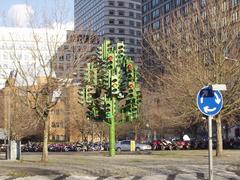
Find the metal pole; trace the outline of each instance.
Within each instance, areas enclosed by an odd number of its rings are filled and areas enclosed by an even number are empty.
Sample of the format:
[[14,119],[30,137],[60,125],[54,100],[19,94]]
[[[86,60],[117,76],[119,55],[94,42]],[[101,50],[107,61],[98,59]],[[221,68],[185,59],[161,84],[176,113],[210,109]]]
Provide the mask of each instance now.
[[213,180],[213,157],[212,153],[213,155],[212,150],[212,121],[213,117],[211,116],[209,116],[208,118],[208,122],[209,134],[208,132],[209,140],[209,144],[208,148],[209,148],[208,154],[209,168],[209,180]]

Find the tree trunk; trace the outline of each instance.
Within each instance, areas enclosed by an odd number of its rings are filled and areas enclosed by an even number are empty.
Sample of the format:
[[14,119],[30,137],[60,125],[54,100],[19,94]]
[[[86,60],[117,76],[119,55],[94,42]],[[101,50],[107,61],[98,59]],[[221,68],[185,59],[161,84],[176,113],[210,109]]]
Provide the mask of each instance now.
[[216,152],[216,156],[218,157],[222,156],[223,152],[223,147],[222,132],[221,117],[219,114],[216,119],[217,136],[217,143]]
[[44,120],[44,127],[43,142],[43,149],[41,161],[43,162],[47,162],[48,160],[48,142],[49,126],[49,119],[47,118],[45,119]]
[[137,124],[134,128],[134,140],[137,141],[138,139],[138,129]]

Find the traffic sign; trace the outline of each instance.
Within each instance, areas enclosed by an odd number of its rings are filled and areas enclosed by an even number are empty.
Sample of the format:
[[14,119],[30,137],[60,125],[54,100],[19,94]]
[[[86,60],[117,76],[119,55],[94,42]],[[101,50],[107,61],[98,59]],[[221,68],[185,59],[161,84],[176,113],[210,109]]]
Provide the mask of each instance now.
[[223,106],[223,100],[222,95],[220,91],[212,90],[212,88],[208,86],[205,86],[198,92],[197,97],[197,105],[199,109],[204,115],[209,116],[214,116],[218,114],[222,108]]

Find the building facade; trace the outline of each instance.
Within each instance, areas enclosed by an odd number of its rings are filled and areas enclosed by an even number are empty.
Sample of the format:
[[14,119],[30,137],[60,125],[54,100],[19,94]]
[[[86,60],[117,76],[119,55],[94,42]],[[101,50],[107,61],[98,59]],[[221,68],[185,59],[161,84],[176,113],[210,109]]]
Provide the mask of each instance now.
[[188,4],[194,0],[142,0],[142,12],[143,32],[146,32],[153,29],[154,30],[160,29],[161,22],[164,21],[170,21],[170,14],[174,12],[179,10],[179,12],[183,13],[187,12]]
[[141,58],[142,52],[142,41],[141,30],[142,24],[141,20],[142,16],[141,9],[141,0],[121,0],[117,1],[103,0],[87,0],[89,1],[81,0],[74,0],[74,16],[75,30],[84,29],[90,29],[94,31],[103,39],[108,39],[115,43],[119,41],[124,41],[126,45],[126,51],[127,55],[133,58],[136,62]]
[[[155,30],[159,30],[162,24],[169,24],[173,18],[173,16],[178,17],[187,15],[190,8],[192,8],[196,2],[199,6],[204,8],[204,7],[208,1],[211,2],[211,0],[142,0],[142,17],[143,29],[143,33],[147,33],[150,29],[150,31]],[[224,12],[229,11],[229,14],[228,14],[233,21],[238,21],[239,17],[239,9],[240,1],[238,0],[221,0],[221,7],[220,7],[223,13]],[[227,21],[227,17],[223,17],[223,21]]]
[[93,32],[78,30],[80,31],[67,31],[67,38],[65,43],[59,47],[57,52],[56,55],[56,64],[55,68],[56,76],[59,78],[64,78],[68,77],[71,78],[73,83],[76,84],[76,83],[80,83],[85,71],[86,63],[93,57],[94,51],[96,47],[99,42],[99,38]]
[[43,29],[23,28],[18,28],[0,27],[0,84],[0,88],[4,88],[7,77],[8,78],[11,71],[16,70],[20,68],[26,72],[26,74],[29,73],[28,75],[31,76],[30,72],[36,72],[40,76],[42,72],[40,70],[44,68],[39,68],[41,61],[47,64],[52,58],[55,54],[57,46],[58,47],[64,43],[66,39],[66,30]]

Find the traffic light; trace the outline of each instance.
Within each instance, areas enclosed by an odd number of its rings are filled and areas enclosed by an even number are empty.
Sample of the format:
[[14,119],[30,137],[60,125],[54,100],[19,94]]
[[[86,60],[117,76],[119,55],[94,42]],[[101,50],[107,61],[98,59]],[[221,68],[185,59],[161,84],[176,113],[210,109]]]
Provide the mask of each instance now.
[[91,63],[87,63],[87,69],[84,75],[84,82],[89,83],[90,83],[90,78],[91,80],[90,76],[91,72]]
[[107,66],[108,70],[113,70],[114,68],[115,58],[114,54],[109,54],[107,58]]
[[84,88],[79,88],[78,93],[79,96],[78,97],[79,100],[78,101],[79,104],[84,105],[85,105],[86,99],[86,89]]
[[117,43],[117,51],[118,57],[122,58],[123,56],[124,58],[125,52],[125,46],[123,42],[119,43]]
[[119,92],[119,86],[118,77],[119,76],[116,75],[112,76],[111,83],[111,90],[112,94],[118,94]]
[[128,85],[128,96],[126,97],[131,98],[135,97],[134,96],[134,90],[135,86],[133,82],[130,82]]
[[142,95],[140,90],[136,91],[136,96],[137,102],[138,104],[142,102]]
[[92,94],[96,93],[95,92],[94,88],[92,86],[88,85],[86,87],[86,102],[87,104],[91,104],[93,99],[92,96]]
[[106,118],[112,118],[113,116],[113,105],[112,100],[105,100],[105,106]]
[[104,47],[100,46],[98,47],[97,48],[97,52],[96,50],[97,57],[99,60],[103,59],[103,48]]
[[134,67],[132,62],[131,61],[127,61],[126,67],[127,71],[127,78],[128,82],[135,80],[134,79]]

